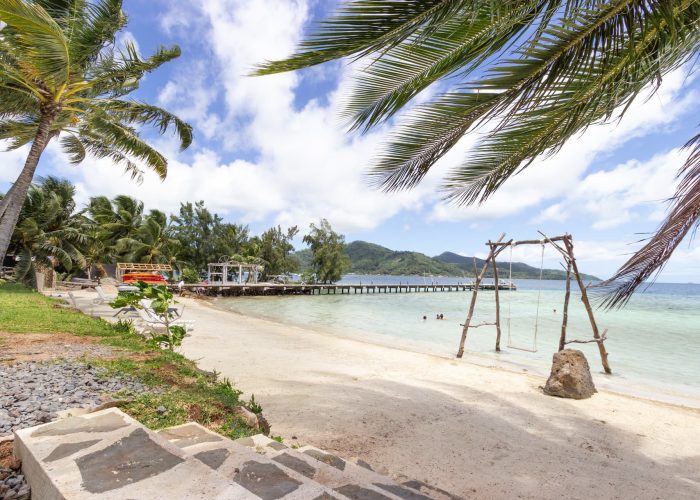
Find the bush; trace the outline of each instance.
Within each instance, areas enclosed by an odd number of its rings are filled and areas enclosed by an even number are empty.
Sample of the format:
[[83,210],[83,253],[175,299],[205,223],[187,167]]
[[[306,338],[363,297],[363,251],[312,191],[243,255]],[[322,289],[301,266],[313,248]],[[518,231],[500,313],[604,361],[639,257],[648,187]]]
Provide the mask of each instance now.
[[184,282],[189,284],[198,283],[201,281],[200,276],[198,272],[191,268],[184,268],[180,276]]

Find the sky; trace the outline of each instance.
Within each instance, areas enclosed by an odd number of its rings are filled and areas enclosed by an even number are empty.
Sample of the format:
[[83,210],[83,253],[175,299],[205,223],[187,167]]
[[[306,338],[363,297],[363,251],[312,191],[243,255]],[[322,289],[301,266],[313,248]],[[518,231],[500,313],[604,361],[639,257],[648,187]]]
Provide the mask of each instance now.
[[[366,174],[372,158],[395,124],[391,122],[365,135],[349,134],[339,115],[340,102],[350,86],[355,68],[346,62],[336,62],[298,72],[264,77],[247,77],[254,64],[289,56],[311,23],[334,8],[331,0],[125,0],[124,7],[130,20],[119,41],[133,40],[144,57],[161,45],[179,44],[183,56],[148,75],[134,97],[166,107],[194,125],[195,141],[189,149],[180,153],[174,136],[148,136],[170,161],[166,181],[149,172],[140,185],[107,160],[88,159],[79,166],[71,166],[55,145],[50,146],[39,164],[38,175],[56,175],[75,182],[81,204],[91,196],[126,194],[142,199],[148,207],[176,213],[181,202],[201,200],[228,221],[248,224],[254,235],[276,224],[301,227],[297,249],[309,224],[325,218],[350,241],[361,239],[399,250],[416,250],[433,256],[448,250],[465,255],[485,256],[485,242],[506,232],[506,239],[534,239],[540,230],[549,235],[572,233],[580,270],[603,277],[610,276],[640,244],[635,243],[659,226],[676,185],[675,175],[685,158],[680,146],[697,133],[700,78],[683,68],[666,76],[658,92],[638,98],[620,121],[594,126],[568,142],[556,156],[541,159],[509,181],[489,201],[478,207],[454,207],[443,202],[437,189],[443,173],[463,160],[477,136],[470,133],[432,169],[424,181],[415,189],[390,195],[371,189]],[[667,282],[700,282],[700,244],[684,241],[658,280]],[[27,151],[0,153],[0,190],[5,190],[20,170]],[[519,247],[512,258],[538,266],[542,258],[540,246]],[[559,267],[555,250],[545,249],[544,267]]]

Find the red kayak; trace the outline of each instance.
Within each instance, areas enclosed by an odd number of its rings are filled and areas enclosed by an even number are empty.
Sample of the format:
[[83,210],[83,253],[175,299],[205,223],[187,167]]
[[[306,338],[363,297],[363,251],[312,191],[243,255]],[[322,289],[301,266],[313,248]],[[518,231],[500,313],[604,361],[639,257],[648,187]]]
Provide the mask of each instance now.
[[150,284],[163,285],[167,284],[166,280],[161,274],[153,273],[126,273],[123,277],[123,283],[127,284],[141,281]]

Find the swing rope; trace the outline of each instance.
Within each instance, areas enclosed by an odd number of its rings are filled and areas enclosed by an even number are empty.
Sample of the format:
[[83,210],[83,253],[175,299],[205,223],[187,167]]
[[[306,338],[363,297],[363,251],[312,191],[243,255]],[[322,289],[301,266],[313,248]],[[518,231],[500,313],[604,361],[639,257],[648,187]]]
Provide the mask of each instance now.
[[536,351],[539,320],[540,301],[542,288],[543,266],[545,247],[544,241],[541,246],[541,262],[539,280],[538,294],[537,299],[536,314],[535,329],[533,343],[533,350]]
[[[512,296],[509,292],[508,297],[508,343],[509,347],[512,344],[511,339],[511,310]],[[512,272],[513,250],[513,242],[511,242],[510,247],[510,252],[509,275],[509,279],[508,283],[510,288],[510,292],[512,292]]]
[[[509,295],[508,306],[508,347],[514,349],[532,352],[537,352],[537,340],[539,324],[539,315],[542,285],[544,256],[545,246],[545,242],[541,241],[541,259],[538,290],[536,310],[535,330],[534,331],[533,344],[532,348],[523,347],[517,346],[512,343],[511,328],[511,305],[512,299]],[[513,241],[510,246],[509,280],[512,284],[512,270],[513,248]]]

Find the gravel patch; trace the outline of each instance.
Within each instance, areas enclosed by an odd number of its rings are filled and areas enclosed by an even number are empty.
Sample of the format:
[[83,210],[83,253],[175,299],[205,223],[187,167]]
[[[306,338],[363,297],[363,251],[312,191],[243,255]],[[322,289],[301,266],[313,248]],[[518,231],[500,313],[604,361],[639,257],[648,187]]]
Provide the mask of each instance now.
[[30,486],[26,482],[23,475],[16,470],[3,468],[0,467],[0,480],[0,499],[5,500],[28,500],[31,496]]
[[10,365],[0,365],[0,437],[10,434],[16,430],[34,426],[55,420],[59,411],[80,407],[90,407],[104,403],[108,396],[122,390],[137,394],[149,390],[144,385],[135,380],[120,376],[104,377],[105,370],[87,364],[72,362],[49,363],[21,362]]

